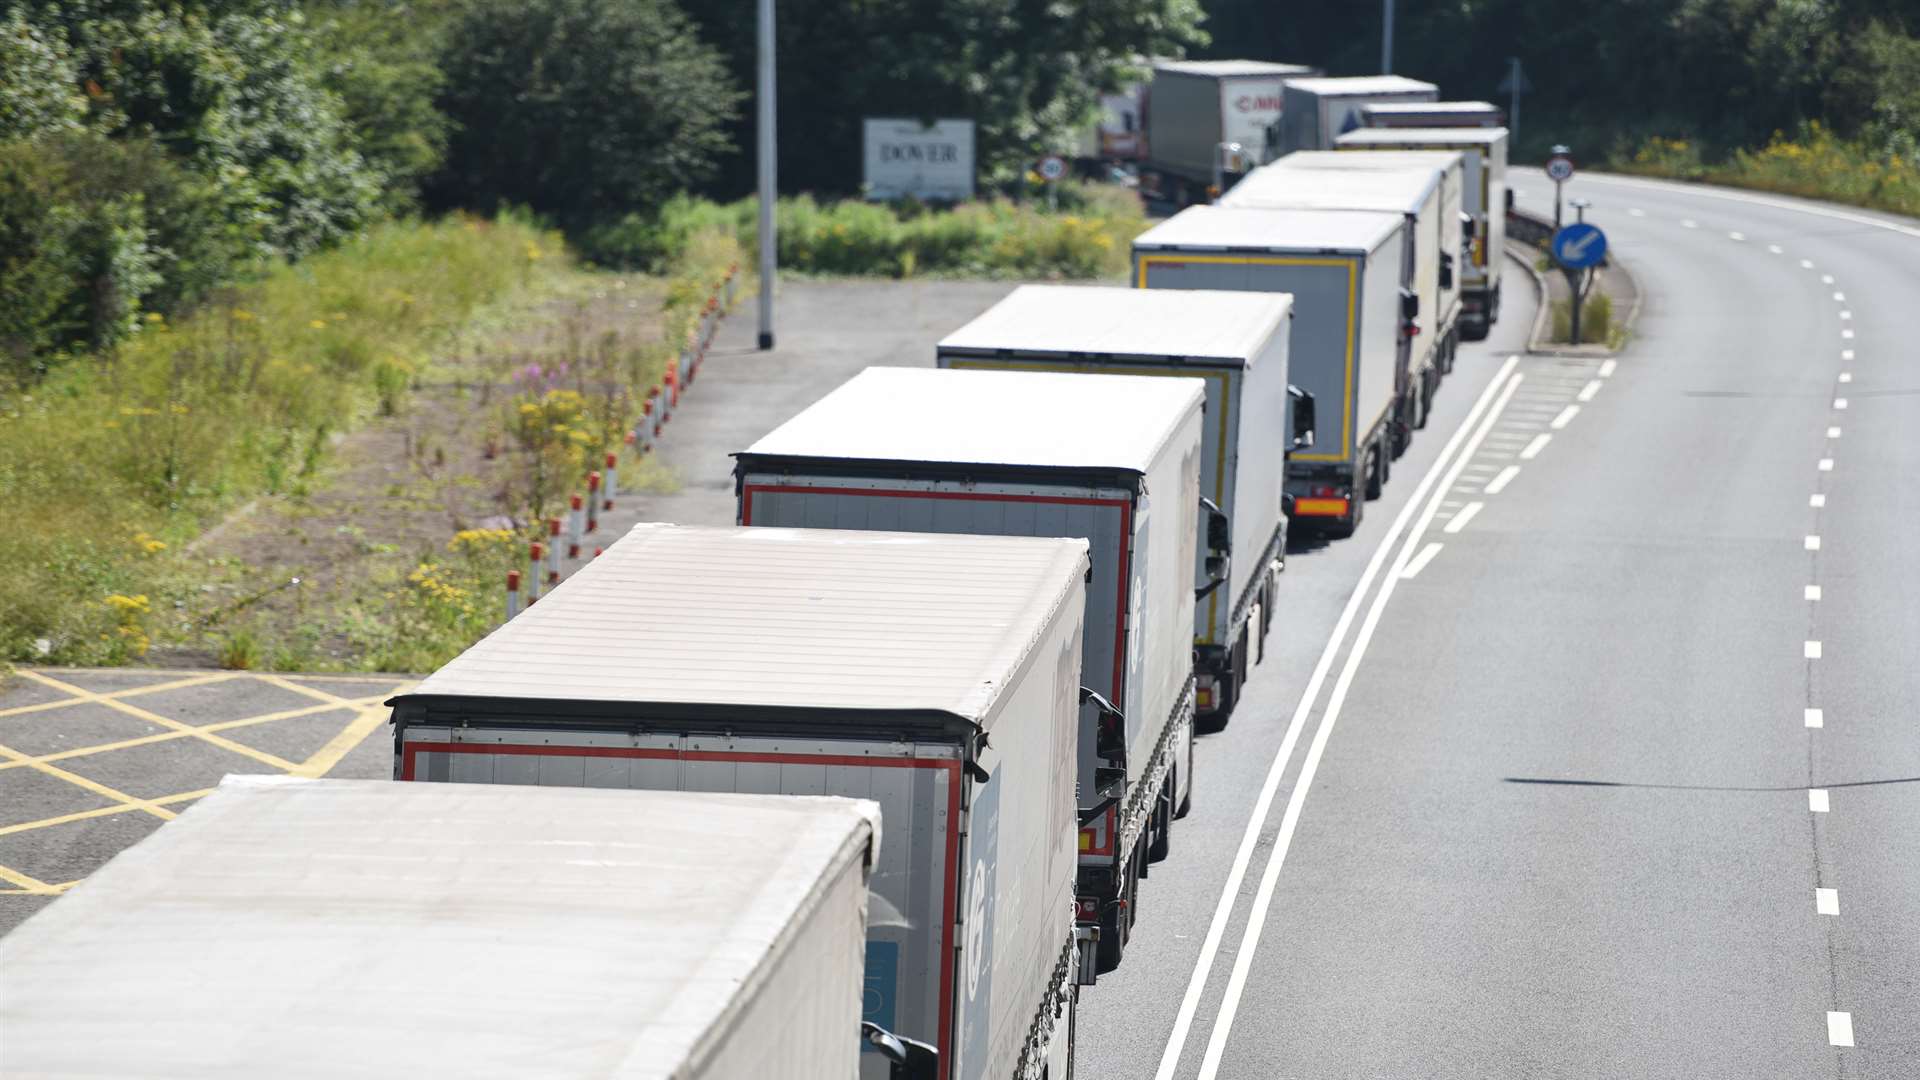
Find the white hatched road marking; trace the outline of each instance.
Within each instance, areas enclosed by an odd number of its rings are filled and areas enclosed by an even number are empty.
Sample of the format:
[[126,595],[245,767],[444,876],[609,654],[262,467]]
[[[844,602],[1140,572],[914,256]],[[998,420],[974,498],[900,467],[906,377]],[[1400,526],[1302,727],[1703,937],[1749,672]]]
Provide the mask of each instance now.
[[1568,405],[1550,422],[1550,426],[1556,430],[1564,429],[1580,412],[1580,405]]
[[1525,448],[1521,450],[1519,455],[1522,460],[1533,460],[1551,441],[1552,435],[1545,433],[1541,433],[1534,436]]
[[1500,494],[1508,485],[1521,471],[1520,466],[1507,466],[1491,481],[1484,488],[1485,494]]
[[1422,550],[1403,570],[1400,575],[1402,579],[1411,579],[1417,576],[1441,551],[1444,545],[1440,542],[1430,542]]
[[1456,534],[1463,530],[1484,507],[1484,502],[1474,500],[1458,511],[1445,527],[1443,531],[1449,534]]

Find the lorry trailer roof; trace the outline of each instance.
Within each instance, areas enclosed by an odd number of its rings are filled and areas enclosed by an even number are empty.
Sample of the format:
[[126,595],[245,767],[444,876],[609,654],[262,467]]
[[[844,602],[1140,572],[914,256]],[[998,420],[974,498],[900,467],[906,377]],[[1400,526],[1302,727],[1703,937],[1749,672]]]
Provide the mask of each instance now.
[[1370,254],[1403,227],[1404,215],[1398,212],[1353,211],[1344,209],[1279,209],[1204,205],[1189,207],[1135,239],[1134,251],[1187,250],[1252,251],[1295,254]]
[[1438,93],[1438,87],[1434,84],[1395,75],[1350,77],[1313,77],[1288,79],[1288,85],[1325,97],[1406,93]]
[[[743,1007],[828,898],[828,887],[856,859],[870,866],[879,842],[879,806],[857,799],[228,776],[216,790],[0,941],[8,977],[0,987],[8,1066],[22,1075],[330,1076],[639,1077],[697,1076]],[[853,1030],[821,1034],[852,1043]],[[832,921],[858,923],[850,910]]]
[[1085,540],[771,528],[698,527],[651,523],[637,526],[557,588],[392,703],[449,697],[550,701],[947,714],[977,724],[984,720],[1088,562]]
[[1367,165],[1355,155],[1329,151],[1311,152],[1342,159],[1337,166],[1302,163],[1287,164],[1294,154],[1252,171],[1221,198],[1219,205],[1236,208],[1271,208],[1384,211],[1417,215],[1442,181],[1441,165],[1385,167]]
[[1351,145],[1376,146],[1431,145],[1444,148],[1467,146],[1491,146],[1507,138],[1509,133],[1505,127],[1435,127],[1431,128],[1363,128],[1341,135],[1335,143],[1339,148]]
[[1157,73],[1167,72],[1208,77],[1313,76],[1321,69],[1305,65],[1245,60],[1204,60],[1200,61],[1177,61],[1156,63],[1153,70]]
[[849,460],[1148,472],[1160,449],[1204,399],[1204,385],[1198,378],[1183,384],[1152,376],[1088,378],[1078,374],[869,367],[743,451],[738,457]]
[[1499,106],[1483,101],[1436,101],[1432,102],[1384,102],[1368,106],[1368,111],[1374,114],[1392,116],[1419,116],[1439,114],[1482,114],[1490,116],[1498,115],[1501,111]]
[[1276,328],[1291,316],[1292,296],[1285,294],[1191,290],[1144,290],[1119,287],[1030,285],[1020,287],[989,310],[939,342],[940,352],[1055,354],[1101,357],[1191,357],[1249,367],[1267,346]]

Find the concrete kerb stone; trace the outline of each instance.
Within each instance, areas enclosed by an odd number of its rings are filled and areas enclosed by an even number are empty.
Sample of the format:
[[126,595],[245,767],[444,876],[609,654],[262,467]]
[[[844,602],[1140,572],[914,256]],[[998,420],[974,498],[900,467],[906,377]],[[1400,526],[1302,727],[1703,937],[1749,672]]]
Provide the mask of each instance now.
[[[1607,344],[1575,344],[1550,342],[1553,289],[1547,278],[1534,264],[1538,249],[1510,242],[1507,247],[1507,255],[1522,266],[1533,282],[1538,302],[1534,324],[1528,338],[1527,352],[1533,355],[1575,357],[1611,357],[1622,351]],[[1610,253],[1604,271],[1623,282],[1632,300],[1620,325],[1620,341],[1629,341],[1644,304],[1644,291],[1625,261]],[[1613,290],[1607,290],[1611,297],[1619,294]]]

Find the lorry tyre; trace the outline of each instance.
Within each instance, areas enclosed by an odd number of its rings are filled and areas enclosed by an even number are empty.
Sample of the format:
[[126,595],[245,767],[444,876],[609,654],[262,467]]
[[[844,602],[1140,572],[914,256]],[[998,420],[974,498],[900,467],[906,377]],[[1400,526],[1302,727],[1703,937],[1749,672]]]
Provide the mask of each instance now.
[[1124,939],[1127,929],[1126,920],[1121,917],[1122,904],[1108,904],[1100,919],[1100,932],[1096,952],[1096,966],[1098,974],[1105,974],[1117,969],[1123,959],[1125,943]]

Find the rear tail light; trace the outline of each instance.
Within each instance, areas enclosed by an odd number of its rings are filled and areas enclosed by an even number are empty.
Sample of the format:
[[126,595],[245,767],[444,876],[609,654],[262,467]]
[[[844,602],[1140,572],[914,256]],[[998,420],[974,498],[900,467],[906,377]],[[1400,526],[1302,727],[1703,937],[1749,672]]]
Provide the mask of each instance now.
[[1079,853],[1085,855],[1112,855],[1114,850],[1114,831],[1116,811],[1114,805],[1110,805],[1091,822],[1080,829],[1079,838]]
[[1210,710],[1213,706],[1216,681],[1211,675],[1198,675],[1196,679],[1196,708],[1203,710]]
[[1076,921],[1084,923],[1095,923],[1099,921],[1099,902],[1097,897],[1075,897]]

